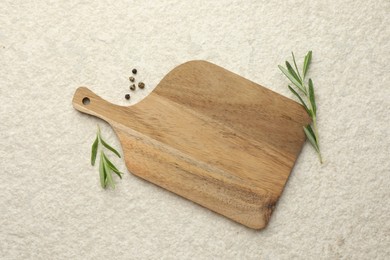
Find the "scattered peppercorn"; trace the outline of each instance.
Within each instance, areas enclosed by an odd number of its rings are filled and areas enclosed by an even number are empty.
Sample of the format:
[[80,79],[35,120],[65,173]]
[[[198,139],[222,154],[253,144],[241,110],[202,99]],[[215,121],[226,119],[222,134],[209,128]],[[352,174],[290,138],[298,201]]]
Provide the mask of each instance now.
[[133,74],[137,74],[137,69],[134,68],[132,71]]
[[135,84],[131,84],[133,85],[130,85],[130,90],[134,91],[136,89],[136,85]]
[[139,88],[142,89],[146,86],[145,85],[143,82],[139,82],[138,85]]
[[125,97],[128,101],[130,98],[130,94],[126,94]]
[[130,82],[134,82],[135,80],[135,78],[133,77],[129,77]]

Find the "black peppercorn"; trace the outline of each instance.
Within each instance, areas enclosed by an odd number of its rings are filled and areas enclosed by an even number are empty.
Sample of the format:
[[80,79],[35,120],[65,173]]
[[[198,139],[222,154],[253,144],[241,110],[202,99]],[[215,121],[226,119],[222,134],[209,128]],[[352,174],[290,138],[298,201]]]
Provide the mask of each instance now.
[[138,85],[139,88],[142,89],[146,86],[145,85],[143,82],[139,82]]
[[137,74],[137,69],[134,68],[132,71],[133,74]]
[[130,94],[126,94],[125,97],[128,101],[130,98]]
[[135,80],[135,78],[133,77],[129,77],[130,82],[134,82]]
[[134,91],[136,89],[136,85],[135,84],[131,84],[133,85],[130,85],[129,89],[130,87],[130,90]]

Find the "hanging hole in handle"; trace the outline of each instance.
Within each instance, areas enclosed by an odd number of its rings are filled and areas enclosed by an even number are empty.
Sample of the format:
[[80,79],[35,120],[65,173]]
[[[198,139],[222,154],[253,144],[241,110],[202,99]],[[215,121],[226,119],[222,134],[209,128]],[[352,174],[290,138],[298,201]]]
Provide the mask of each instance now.
[[82,102],[85,106],[86,105],[90,104],[90,99],[88,97],[84,97],[82,100]]

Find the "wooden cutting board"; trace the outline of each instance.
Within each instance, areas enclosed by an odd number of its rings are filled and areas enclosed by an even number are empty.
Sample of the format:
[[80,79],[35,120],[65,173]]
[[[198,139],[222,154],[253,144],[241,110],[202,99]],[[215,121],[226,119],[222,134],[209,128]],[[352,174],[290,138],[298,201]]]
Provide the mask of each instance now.
[[96,116],[108,122],[116,133],[121,143],[127,168],[133,174],[175,193],[251,228],[258,229],[265,227],[288,178],[305,140],[302,127],[311,121],[302,106],[291,100],[229,71],[206,61],[190,61],[177,67],[164,77],[152,93],[136,105],[126,107],[112,104],[99,97],[85,87],[78,88],[73,99],[73,106],[81,112]]

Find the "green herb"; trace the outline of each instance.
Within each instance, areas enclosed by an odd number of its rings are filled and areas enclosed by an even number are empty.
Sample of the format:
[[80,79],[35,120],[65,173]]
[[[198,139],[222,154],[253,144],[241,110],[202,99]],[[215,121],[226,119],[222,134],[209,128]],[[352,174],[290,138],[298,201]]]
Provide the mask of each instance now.
[[[106,188],[108,186],[112,186],[110,187],[115,188],[115,184],[112,177],[112,171],[116,174],[121,178],[123,173],[120,172],[108,158],[104,152],[102,147],[100,154],[100,161],[99,165],[100,181],[102,188]],[[96,138],[92,146],[91,153],[91,165],[93,166],[95,163],[97,155],[97,152],[99,144],[102,144],[103,146],[104,147],[112,152],[120,158],[121,158],[120,154],[112,147],[105,142],[102,137],[101,134],[100,128],[98,127]]]
[[[288,85],[289,90],[297,97],[302,104],[309,116],[311,117],[312,121],[313,129],[310,124],[303,127],[304,132],[306,135],[309,141],[318,154],[320,162],[322,163],[322,157],[319,146],[319,140],[317,124],[317,106],[315,100],[314,86],[311,77],[306,82],[306,77],[311,61],[312,55],[312,51],[309,51],[305,57],[302,72],[301,74],[297,66],[294,54],[292,51],[292,56],[295,70],[287,60],[286,63],[286,69],[282,66],[278,66],[282,72],[291,82],[294,85],[299,89],[296,91],[292,86]],[[298,92],[301,91],[301,96]]]

